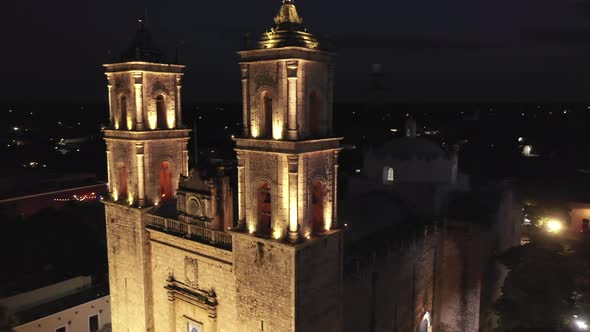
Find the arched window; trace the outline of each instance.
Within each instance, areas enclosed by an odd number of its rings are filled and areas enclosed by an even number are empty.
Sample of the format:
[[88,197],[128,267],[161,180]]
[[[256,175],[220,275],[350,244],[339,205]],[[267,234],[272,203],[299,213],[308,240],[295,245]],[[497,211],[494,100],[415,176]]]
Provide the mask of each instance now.
[[325,190],[324,185],[321,181],[317,180],[312,185],[312,215],[311,213],[312,221],[312,228],[313,232],[317,234],[325,231],[324,208],[324,202]]
[[271,192],[271,188],[269,183],[265,181],[260,184],[258,191],[258,216],[257,233],[264,235],[271,235],[271,223],[272,207]]
[[166,129],[168,128],[167,124],[166,109],[166,103],[165,99],[163,95],[158,95],[156,99],[156,103],[157,123],[157,128],[160,129]]
[[316,136],[320,134],[321,110],[321,103],[320,98],[317,92],[313,91],[310,96],[309,101],[309,128],[311,136]]
[[393,167],[392,169],[391,167],[387,169],[387,181],[389,182],[393,182],[394,180],[394,172]]
[[129,130],[130,129],[131,129],[128,125],[127,102],[126,96],[122,95],[120,98],[119,104],[120,110],[120,119],[121,123],[120,128]]
[[125,164],[121,162],[118,166],[117,169],[117,187],[118,193],[120,198],[126,198],[128,194],[128,178]]
[[160,169],[160,196],[163,201],[170,199],[172,196],[172,168],[170,162],[166,161],[162,161]]
[[262,137],[270,138],[272,135],[272,104],[273,102],[271,94],[268,92],[264,92],[262,97],[263,117],[262,124],[263,122],[263,130]]
[[383,183],[386,184],[393,184],[393,183],[395,179],[395,172],[393,168],[388,166],[385,166],[383,170]]

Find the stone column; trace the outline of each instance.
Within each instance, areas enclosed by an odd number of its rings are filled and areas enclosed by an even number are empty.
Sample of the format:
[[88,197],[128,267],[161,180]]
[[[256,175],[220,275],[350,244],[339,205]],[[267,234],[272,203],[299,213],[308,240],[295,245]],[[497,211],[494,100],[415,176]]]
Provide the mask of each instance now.
[[182,147],[182,174],[183,176],[188,177],[189,173],[188,167],[189,169],[188,162],[188,141],[184,141],[181,143]]
[[293,243],[297,241],[299,237],[298,230],[299,229],[298,222],[298,171],[299,155],[289,155],[288,158],[289,186],[289,240]]
[[[169,304],[169,312],[170,316],[172,319],[169,320],[170,324],[169,329],[170,327],[170,331],[174,331],[177,329],[176,324],[176,319],[174,319],[175,316],[176,318],[176,313],[175,306],[176,308],[175,297],[174,293],[172,290],[168,290],[167,292]],[[174,279],[171,273],[168,277],[168,279],[169,285],[173,285]]]
[[338,150],[333,152],[333,163],[334,167],[333,180],[332,209],[333,207],[332,216],[332,220],[333,218],[332,224],[332,228],[338,228],[339,223],[338,222],[337,204],[338,200],[338,192],[337,194],[338,186],[338,174],[339,164],[338,160],[339,152]]
[[297,83],[298,61],[288,61],[287,64],[288,95],[288,136],[287,136],[289,140],[298,140],[297,112]]
[[249,80],[248,82],[249,74],[249,68],[247,64],[241,65],[242,79],[242,89],[243,111],[243,136],[246,138],[250,136],[250,125],[249,102]]
[[137,170],[138,176],[138,194],[139,206],[145,206],[145,198],[144,177],[144,173],[145,169],[144,164],[144,145],[141,141],[141,143],[136,143]]
[[238,169],[238,228],[245,228],[245,219],[246,219],[245,215],[246,211],[245,206],[245,171],[244,167],[245,163],[244,156],[244,151],[237,151]]
[[111,164],[111,152],[110,150],[111,144],[110,142],[106,142],[106,147],[107,167],[107,177],[108,189],[109,195],[112,191],[112,185],[111,180],[112,182],[111,171],[112,171]]
[[176,79],[176,98],[175,96],[176,104],[176,128],[182,128],[182,118],[181,91],[181,87],[182,89],[181,80],[181,76],[177,74]]
[[143,102],[142,89],[143,83],[142,85],[143,74],[140,72],[133,74],[134,85],[135,99],[135,108],[136,130],[144,130]]
[[112,79],[111,75],[107,75],[108,85],[107,84],[108,89],[108,93],[109,113],[109,122],[108,127],[110,128],[114,128],[114,117],[115,119],[114,112],[112,102]]

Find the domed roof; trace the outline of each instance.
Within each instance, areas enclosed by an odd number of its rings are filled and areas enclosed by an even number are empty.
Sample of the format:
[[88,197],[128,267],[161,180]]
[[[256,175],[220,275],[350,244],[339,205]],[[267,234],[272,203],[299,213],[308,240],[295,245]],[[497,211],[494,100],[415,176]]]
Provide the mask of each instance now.
[[378,149],[373,152],[376,156],[385,158],[390,157],[397,159],[409,159],[414,157],[421,158],[432,159],[443,158],[446,154],[445,152],[441,147],[429,140],[419,137],[412,137],[410,136],[390,141]]
[[121,57],[122,61],[126,62],[131,61],[141,61],[157,63],[164,63],[165,61],[163,54],[153,43],[150,31],[146,27],[144,22],[141,18],[138,22],[139,26],[129,48],[125,51],[123,53]]
[[259,48],[263,49],[268,48],[278,48],[292,46],[303,47],[313,49],[319,49],[320,45],[319,40],[309,33],[303,25],[303,20],[299,15],[295,6],[291,0],[284,0],[278,14],[274,17],[275,25],[270,31],[263,33],[259,43]]

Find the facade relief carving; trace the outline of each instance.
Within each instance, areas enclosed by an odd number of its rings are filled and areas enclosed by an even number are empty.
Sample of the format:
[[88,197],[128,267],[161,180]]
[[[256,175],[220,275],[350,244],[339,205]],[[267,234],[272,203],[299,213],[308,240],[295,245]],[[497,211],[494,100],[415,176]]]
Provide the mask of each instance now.
[[192,287],[197,288],[198,288],[198,260],[193,258],[187,257],[185,257],[185,280],[186,284]]

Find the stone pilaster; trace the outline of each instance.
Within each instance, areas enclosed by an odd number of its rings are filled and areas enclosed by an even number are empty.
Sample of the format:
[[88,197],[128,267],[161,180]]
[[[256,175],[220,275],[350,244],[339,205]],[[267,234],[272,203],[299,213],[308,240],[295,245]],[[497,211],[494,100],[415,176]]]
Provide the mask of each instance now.
[[108,85],[107,84],[108,89],[108,93],[109,113],[109,122],[108,126],[109,128],[114,127],[114,120],[115,116],[114,115],[114,111],[112,103],[112,87],[113,89],[112,82],[112,77],[111,75],[107,75]]
[[139,73],[133,73],[134,92],[135,96],[135,112],[136,126],[135,126],[137,130],[144,130],[143,98],[142,93],[143,79],[143,75],[140,71]]
[[289,140],[298,140],[297,112],[297,93],[298,65],[298,61],[288,61],[287,64],[288,95],[288,136],[287,136]]
[[182,147],[182,175],[186,177],[190,174],[189,173],[188,167],[189,169],[188,162],[188,141],[184,141],[181,143]]
[[145,168],[144,165],[144,143],[136,143],[136,147],[137,169],[138,193],[139,206],[145,206],[145,191],[144,184],[145,186],[144,175]]
[[249,104],[249,69],[248,65],[241,65],[242,79],[242,89],[243,111],[243,137],[249,137],[250,133],[250,127]]
[[338,174],[339,164],[338,159],[339,155],[339,151],[334,151],[333,156],[333,160],[334,170],[333,179],[332,206],[333,210],[332,215],[332,228],[338,228],[339,225],[338,220],[337,206],[338,198]]
[[111,163],[112,156],[111,155],[111,144],[110,142],[106,142],[106,147],[107,167],[107,174],[108,192],[111,193],[112,191],[112,178],[111,173],[114,169],[112,164]]
[[289,240],[292,242],[296,242],[299,236],[298,231],[299,228],[298,223],[298,173],[299,155],[289,155],[288,158],[289,186]]
[[245,204],[245,171],[244,166],[245,162],[244,157],[244,151],[237,151],[237,155],[238,165],[237,164],[238,172],[238,227],[245,227],[245,215],[246,211]]
[[182,86],[181,81],[181,76],[177,74],[176,79],[176,99],[175,97],[176,105],[176,128],[182,128],[182,115],[181,94],[181,90]]

